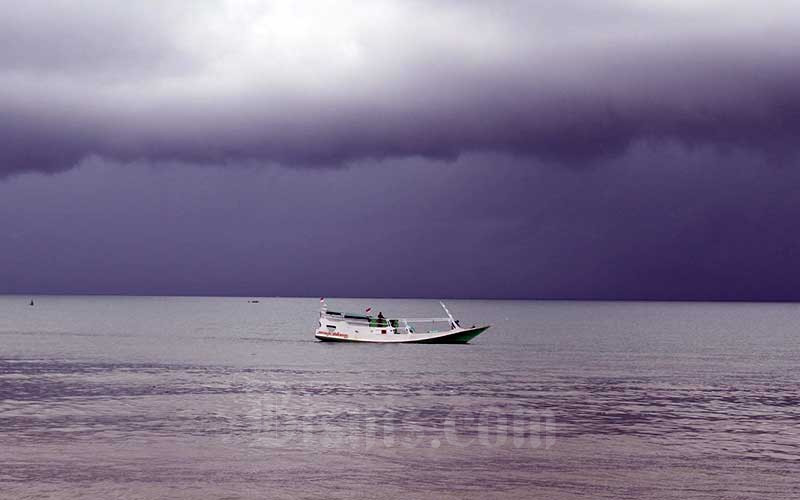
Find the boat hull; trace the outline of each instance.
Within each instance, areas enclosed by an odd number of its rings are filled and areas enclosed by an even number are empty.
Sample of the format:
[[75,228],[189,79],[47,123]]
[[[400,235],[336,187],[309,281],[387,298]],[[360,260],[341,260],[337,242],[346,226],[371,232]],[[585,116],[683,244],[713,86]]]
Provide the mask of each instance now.
[[489,328],[489,326],[483,326],[474,328],[460,329],[453,331],[432,334],[370,335],[362,335],[343,334],[336,332],[329,332],[317,331],[316,338],[321,341],[328,342],[356,342],[379,343],[417,343],[440,344],[466,344]]

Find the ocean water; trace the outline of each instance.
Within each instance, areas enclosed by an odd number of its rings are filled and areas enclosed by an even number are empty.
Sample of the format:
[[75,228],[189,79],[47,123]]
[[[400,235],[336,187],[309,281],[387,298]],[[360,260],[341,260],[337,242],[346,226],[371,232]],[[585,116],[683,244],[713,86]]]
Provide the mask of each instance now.
[[[260,298],[258,305],[241,298],[126,297],[35,297],[35,307],[28,306],[29,297],[0,296],[0,498],[112,499],[399,498],[499,498],[800,499],[800,304],[755,304],[493,301],[447,301],[462,324],[490,323],[493,327],[469,345],[364,345],[315,342],[318,299]],[[389,315],[441,315],[436,300],[331,299],[331,308],[359,310],[368,305]]]

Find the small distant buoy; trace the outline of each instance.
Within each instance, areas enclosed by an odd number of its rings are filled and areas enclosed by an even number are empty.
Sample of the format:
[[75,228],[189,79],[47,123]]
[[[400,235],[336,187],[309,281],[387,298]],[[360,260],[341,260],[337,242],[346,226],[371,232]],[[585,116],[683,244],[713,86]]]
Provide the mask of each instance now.
[[35,301],[31,300],[29,305],[32,306],[34,306],[34,302]]

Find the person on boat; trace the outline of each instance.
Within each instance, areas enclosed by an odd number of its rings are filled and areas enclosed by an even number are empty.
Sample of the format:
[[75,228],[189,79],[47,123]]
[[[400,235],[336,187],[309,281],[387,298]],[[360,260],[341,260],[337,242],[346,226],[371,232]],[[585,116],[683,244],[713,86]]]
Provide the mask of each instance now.
[[382,313],[382,311],[379,311],[379,313],[377,317],[380,321],[381,320],[385,319]]

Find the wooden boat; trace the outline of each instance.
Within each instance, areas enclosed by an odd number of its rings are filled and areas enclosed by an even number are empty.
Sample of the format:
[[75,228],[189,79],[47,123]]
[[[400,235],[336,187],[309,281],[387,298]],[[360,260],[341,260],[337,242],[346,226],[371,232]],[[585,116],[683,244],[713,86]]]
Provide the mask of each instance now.
[[319,315],[319,326],[314,336],[321,341],[388,343],[450,343],[465,344],[488,329],[490,325],[480,326],[462,327],[458,321],[454,319],[444,304],[440,302],[447,316],[439,318],[385,318],[381,315],[375,316],[364,314],[332,311],[328,309],[324,299],[321,299],[321,309]]

